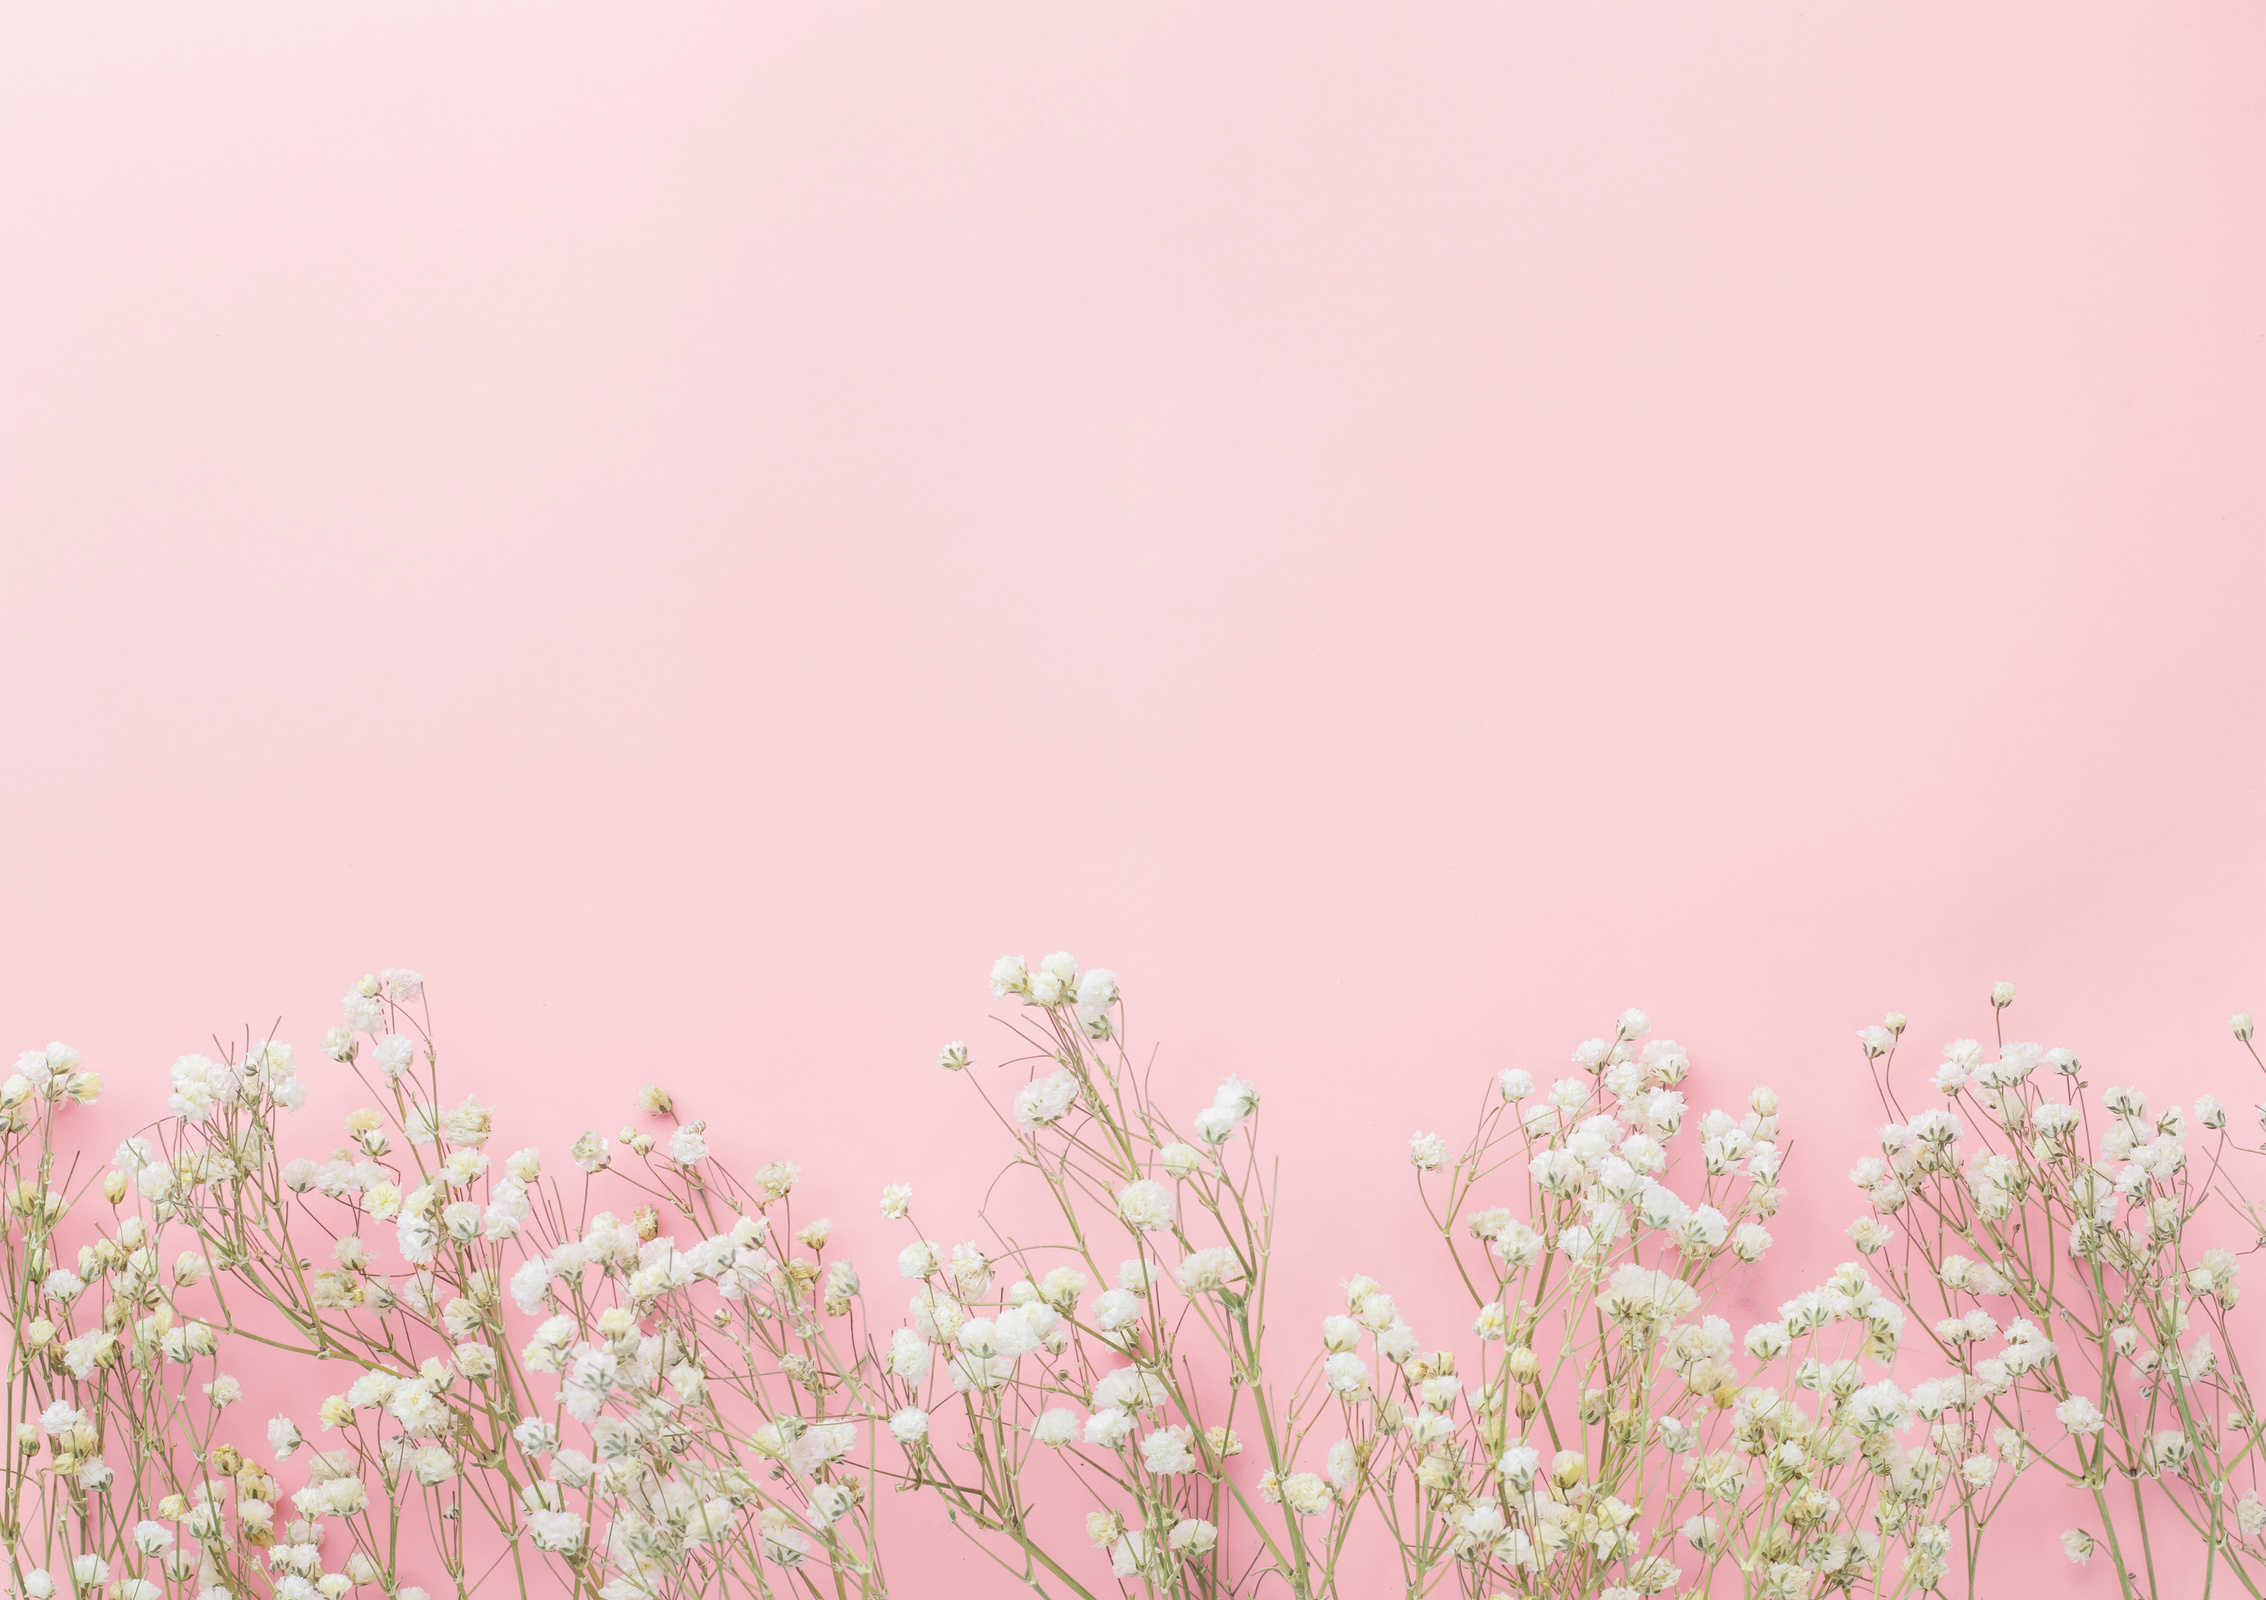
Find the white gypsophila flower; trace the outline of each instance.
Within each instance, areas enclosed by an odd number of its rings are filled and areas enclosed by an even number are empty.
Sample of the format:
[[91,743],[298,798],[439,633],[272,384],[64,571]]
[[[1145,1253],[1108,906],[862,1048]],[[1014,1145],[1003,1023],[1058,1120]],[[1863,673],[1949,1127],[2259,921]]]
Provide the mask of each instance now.
[[1896,1235],[1894,1229],[1872,1217],[1859,1217],[1848,1226],[1847,1233],[1861,1254],[1873,1255],[1893,1241]]
[[1019,956],[1002,956],[993,965],[990,980],[993,994],[998,997],[1024,993],[1028,987],[1028,975],[1024,960]]
[[1140,1447],[1144,1466],[1150,1473],[1162,1476],[1178,1475],[1194,1471],[1199,1465],[1191,1429],[1184,1427],[1167,1427],[1153,1430],[1141,1438]]
[[1645,1045],[1639,1058],[1647,1080],[1662,1086],[1672,1086],[1681,1082],[1689,1074],[1690,1064],[1688,1054],[1680,1044],[1674,1040],[1655,1038]]
[[2080,1396],[2072,1396],[2055,1407],[2055,1417],[2072,1435],[2087,1436],[2101,1432],[2106,1425],[2106,1419],[2092,1402]]
[[1259,1101],[1257,1089],[1239,1077],[1231,1075],[1219,1087],[1211,1104],[1198,1112],[1193,1120],[1194,1131],[1201,1142],[1215,1146],[1223,1143],[1255,1110]]
[[1421,1171],[1436,1170],[1444,1164],[1446,1159],[1446,1149],[1444,1143],[1436,1134],[1420,1132],[1410,1137],[1409,1146],[1412,1163]]
[[710,1148],[704,1136],[705,1122],[697,1122],[674,1129],[667,1144],[670,1158],[681,1166],[692,1166],[704,1160],[710,1155]]
[[829,1482],[814,1485],[810,1492],[808,1518],[814,1527],[823,1528],[830,1527],[852,1511],[858,1502],[859,1496],[847,1485]]
[[528,1525],[532,1541],[538,1549],[553,1553],[571,1553],[580,1550],[588,1527],[582,1517],[570,1511],[534,1511],[528,1514]]
[[1225,1142],[1238,1125],[1238,1120],[1230,1113],[1215,1106],[1208,1106],[1198,1110],[1193,1119],[1193,1130],[1197,1138],[1207,1144],[1215,1146]]
[[1120,1579],[1136,1578],[1153,1569],[1154,1559],[1151,1543],[1145,1530],[1129,1529],[1108,1545],[1112,1575]]
[[929,1429],[928,1413],[915,1405],[899,1409],[890,1416],[889,1425],[892,1436],[899,1444],[908,1446],[920,1443],[926,1439]]
[[967,1046],[963,1041],[955,1040],[945,1046],[939,1054],[938,1063],[942,1070],[955,1072],[965,1070],[971,1061]]
[[1183,1292],[1192,1295],[1218,1291],[1243,1277],[1243,1266],[1234,1251],[1224,1246],[1212,1246],[1192,1252],[1183,1259],[1176,1270],[1176,1280]]
[[1185,1181],[1199,1168],[1205,1159],[1202,1152],[1195,1147],[1181,1142],[1172,1142],[1160,1148],[1157,1154],[1158,1163],[1176,1181]]
[[1108,969],[1088,969],[1078,976],[1074,997],[1082,1020],[1091,1028],[1095,1021],[1104,1017],[1109,1009],[1119,999],[1116,975]]
[[1139,1296],[1128,1290],[1114,1288],[1103,1292],[1096,1300],[1092,1312],[1094,1324],[1103,1334],[1114,1334],[1138,1324],[1144,1303]]
[[609,1141],[592,1130],[580,1135],[570,1147],[570,1158],[575,1166],[586,1175],[593,1175],[606,1169],[611,1162]]
[[1054,1408],[1045,1412],[1034,1421],[1031,1431],[1035,1442],[1050,1448],[1060,1448],[1070,1442],[1079,1435],[1079,1422],[1075,1413],[1065,1408]]
[[1015,1096],[1014,1109],[1017,1120],[1026,1129],[1033,1130],[1053,1124],[1066,1114],[1078,1096],[1078,1081],[1066,1068],[1024,1086]]
[[2002,1009],[2012,1004],[2015,996],[2014,986],[2009,982],[2001,981],[1993,985],[1990,998],[1994,1008]]
[[1175,1556],[1185,1560],[1200,1560],[1215,1548],[1217,1541],[1217,1528],[1212,1522],[1191,1518],[1176,1522],[1167,1538],[1167,1548]]
[[880,1207],[883,1217],[892,1220],[898,1220],[908,1216],[912,1197],[912,1187],[907,1184],[892,1184],[884,1187],[881,1194]]
[[925,1381],[932,1369],[933,1359],[929,1342],[913,1329],[898,1328],[892,1334],[888,1367],[893,1375],[911,1385]]
[[1885,1380],[1854,1393],[1848,1404],[1848,1417],[1861,1435],[1874,1436],[1898,1432],[1906,1425],[1910,1414],[1908,1399],[1892,1381]]
[[1133,1416],[1125,1410],[1115,1407],[1104,1407],[1088,1417],[1083,1436],[1086,1444],[1114,1450],[1123,1445],[1133,1432],[1135,1424]]
[[179,1116],[191,1121],[205,1122],[218,1111],[235,1103],[238,1089],[237,1076],[233,1068],[200,1055],[188,1055],[178,1059],[171,1069],[172,1091],[168,1098],[169,1107]]
[[2084,1566],[2095,1549],[2095,1542],[2088,1533],[2080,1529],[2068,1529],[2061,1534],[2060,1541],[2065,1554],[2074,1563]]
[[989,1262],[973,1240],[966,1240],[954,1246],[947,1264],[950,1277],[963,1298],[979,1297],[988,1290],[993,1276]]
[[414,1065],[415,1051],[414,1042],[404,1035],[396,1033],[387,1035],[378,1041],[372,1054],[382,1073],[390,1080],[400,1079]]
[[357,990],[343,997],[343,1025],[353,1032],[377,1036],[386,1024],[386,1009],[383,1000],[373,995],[364,995]]
[[1118,1214],[1127,1226],[1139,1231],[1157,1231],[1171,1228],[1175,1213],[1175,1202],[1170,1190],[1152,1180],[1142,1179],[1129,1184],[1119,1190],[1116,1197]]

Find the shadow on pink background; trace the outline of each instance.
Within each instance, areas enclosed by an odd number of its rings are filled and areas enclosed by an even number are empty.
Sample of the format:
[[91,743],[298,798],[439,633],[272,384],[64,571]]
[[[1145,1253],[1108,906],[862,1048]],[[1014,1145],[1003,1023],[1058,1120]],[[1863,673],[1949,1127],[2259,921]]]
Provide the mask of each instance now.
[[[1337,1280],[1423,1246],[1402,1141],[1463,1128],[1486,1073],[1550,1068],[1632,1002],[1693,1051],[1704,1105],[1766,1080],[1784,1094],[1798,1207],[1752,1293],[1758,1311],[1838,1260],[1873,1113],[1852,1030],[1905,1008],[1921,1053],[1988,1026],[1987,985],[2018,984],[2013,1034],[2077,1048],[2102,1080],[2250,1103],[2264,1093],[2224,1018],[2266,1000],[2260,666],[2264,21],[2254,6],[2134,7],[1156,7],[263,8],[17,12],[0,32],[0,618],[5,646],[0,1044],[72,1040],[126,1099],[211,1035],[276,1017],[308,1057],[351,978],[390,962],[424,969],[451,1064],[547,1144],[623,1121],[639,1081],[667,1081],[729,1151],[795,1155],[858,1231],[883,1181],[911,1180],[935,1232],[975,1205],[997,1146],[934,1052],[954,1036],[999,1059],[983,974],[1003,950],[1111,965],[1192,1108],[1231,1069],[1261,1083],[1286,1197],[1282,1337],[1299,1351]],[[2061,1566],[2048,1515],[1999,1555],[2002,1593],[2111,1593],[2109,1574]],[[944,1546],[912,1593],[1014,1591]]]

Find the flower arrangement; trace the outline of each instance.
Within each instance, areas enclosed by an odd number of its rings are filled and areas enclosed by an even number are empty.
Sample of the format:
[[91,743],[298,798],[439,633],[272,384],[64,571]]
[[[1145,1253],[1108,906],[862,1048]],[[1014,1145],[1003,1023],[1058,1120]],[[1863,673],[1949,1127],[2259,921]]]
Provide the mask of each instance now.
[[[2062,1535],[2068,1556],[2081,1563],[2104,1550],[2125,1596],[2161,1595],[2156,1551],[2169,1532],[2204,1549],[2203,1593],[2227,1577],[2251,1595],[2266,1572],[2266,1504],[2258,1495],[2260,1422],[2227,1321],[2239,1297],[2235,1251],[2211,1240],[2238,1219],[2245,1245],[2266,1237],[2256,1206],[2241,1194],[2229,1157],[2264,1153],[2233,1141],[2224,1108],[2211,1096],[2154,1111],[2135,1088],[2092,1089],[2073,1051],[2005,1040],[2002,1024],[2014,994],[2004,983],[1993,991],[1993,1047],[1965,1038],[1946,1045],[1930,1082],[1940,1101],[1908,1113],[1893,1073],[1906,1019],[1895,1015],[1858,1035],[1887,1113],[1879,1157],[1862,1159],[1851,1174],[1874,1213],[1852,1225],[1852,1236],[1926,1328],[1950,1373],[1915,1390],[1913,1400],[1971,1435],[1990,1423],[2013,1467],[2038,1465],[2083,1497],[2088,1520]],[[1982,1491],[1970,1501],[1969,1562],[1996,1498],[1977,1474]],[[2235,1037],[2251,1046],[2251,1017],[2233,1019]],[[2206,1212],[2224,1204],[2217,1235]]]
[[[12,1232],[6,1288],[14,1331],[8,1390],[16,1441],[1,1524],[13,1590],[25,1595],[337,1597],[356,1590],[420,1600],[400,1570],[411,1559],[457,1592],[641,1597],[774,1592],[783,1572],[844,1595],[886,1592],[870,1514],[875,1397],[854,1269],[823,1260],[830,1224],[794,1221],[795,1164],[772,1161],[743,1180],[709,1149],[701,1122],[576,1140],[561,1178],[530,1148],[493,1160],[491,1107],[445,1086],[415,973],[391,969],[353,989],[323,1052],[370,1092],[327,1160],[290,1155],[288,1114],[307,1098],[289,1046],[257,1039],[229,1058],[184,1057],[174,1065],[168,1117],[120,1145],[75,1269],[60,1265],[59,1228],[92,1198],[56,1188],[59,1117],[100,1090],[65,1046],[23,1056],[6,1088]],[[295,1358],[338,1386],[313,1417],[273,1419],[262,1453],[219,1438],[242,1385],[225,1364]],[[649,1086],[643,1110],[675,1122],[670,1096]]]
[[[1274,1319],[1279,1191],[1254,1085],[1232,1075],[1184,1115],[1128,1045],[1117,977],[1061,954],[992,970],[1017,1047],[987,1090],[961,1043],[942,1052],[997,1122],[1004,1171],[972,1223],[924,1235],[906,1184],[882,1190],[906,1310],[879,1310],[824,1218],[796,1215],[801,1169],[778,1159],[741,1174],[660,1086],[639,1091],[643,1124],[575,1139],[564,1161],[494,1152],[496,1111],[444,1074],[418,975],[395,968],[357,983],[321,1057],[367,1094],[327,1155],[306,1151],[293,1116],[309,1099],[294,1050],[271,1037],[174,1063],[165,1112],[87,1173],[70,1120],[103,1086],[66,1045],[25,1053],[0,1089],[0,1160],[7,1168],[10,1451],[0,1503],[6,1591],[36,1600],[473,1595],[886,1597],[883,1518],[953,1527],[1021,1589],[1058,1596],[1343,1597],[1374,1593],[1381,1571],[1408,1597],[1973,1595],[1986,1531],[2026,1472],[2084,1508],[2064,1547],[2078,1561],[2104,1551],[2125,1595],[2168,1599],[2155,1558],[2174,1539],[2253,1595],[2266,1555],[2256,1455],[2261,1425],[2235,1354],[2236,1244],[2266,1236],[2217,1103],[2152,1112],[2134,1090],[2092,1092],[2070,1051],[1956,1040],[1932,1075],[1941,1103],[1908,1112],[1896,1076],[1902,1017],[1859,1036],[1890,1123],[1852,1175],[1867,1199],[1849,1262],[1740,1333],[1720,1313],[1789,1195],[1776,1094],[1695,1112],[1686,1053],[1630,1010],[1545,1086],[1515,1066],[1491,1078],[1468,1136],[1409,1140],[1416,1198],[1445,1255],[1438,1280],[1466,1300],[1455,1338],[1425,1342],[1379,1277],[1349,1275],[1318,1330]],[[239,1425],[246,1376],[284,1366],[332,1391],[312,1412]],[[1941,1370],[1899,1382],[1899,1356]]]

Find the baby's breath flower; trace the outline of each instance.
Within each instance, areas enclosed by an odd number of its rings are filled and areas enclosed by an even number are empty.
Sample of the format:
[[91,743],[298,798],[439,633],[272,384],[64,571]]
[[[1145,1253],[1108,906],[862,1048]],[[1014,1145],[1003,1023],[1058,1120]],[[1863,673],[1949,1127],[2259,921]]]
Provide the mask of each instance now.
[[1872,1217],[1860,1217],[1851,1223],[1846,1231],[1859,1251],[1866,1255],[1875,1254],[1896,1238],[1894,1229]]
[[1175,1207],[1172,1191],[1153,1181],[1143,1179],[1124,1186],[1117,1193],[1117,1213],[1128,1226],[1138,1231],[1156,1231],[1170,1228],[1173,1223]]
[[1023,958],[1019,956],[1002,956],[994,964],[990,979],[994,995],[1001,997],[1028,992],[1028,976]]
[[1057,1449],[1071,1442],[1079,1434],[1079,1420],[1074,1412],[1063,1408],[1046,1410],[1032,1425],[1032,1437],[1041,1445]]

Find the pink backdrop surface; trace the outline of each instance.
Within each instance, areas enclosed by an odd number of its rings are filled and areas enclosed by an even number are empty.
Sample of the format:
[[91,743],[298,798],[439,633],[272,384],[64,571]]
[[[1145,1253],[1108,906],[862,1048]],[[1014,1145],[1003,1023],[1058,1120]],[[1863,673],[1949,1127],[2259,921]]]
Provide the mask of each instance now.
[[[909,1179],[931,1219],[971,1210],[997,1147],[934,1053],[950,1037],[1001,1054],[983,974],[1003,950],[1111,965],[1191,1107],[1230,1069],[1259,1081],[1284,1174],[1286,1333],[1299,1341],[1339,1279],[1421,1246],[1404,1138],[1464,1126],[1484,1074],[1551,1067],[1630,1003],[1693,1051],[1704,1105],[1764,1080],[1783,1092],[1799,1206],[1748,1293],[1757,1312],[1837,1260],[1873,1115],[1851,1030],[1899,1006],[1922,1050],[1988,1026],[1987,985],[2018,984],[2013,1034],[2078,1048],[2100,1080],[2259,1099],[2224,1018],[2266,1000],[2260,654],[2266,17],[2255,5],[2032,6],[669,6],[15,8],[0,27],[0,597],[2,1045],[72,1040],[123,1097],[152,1092],[171,1058],[248,1022],[313,1047],[352,977],[397,962],[427,973],[450,1066],[546,1143],[623,1120],[637,1082],[667,1081],[729,1151],[795,1155],[859,1231],[881,1182]],[[2048,1514],[1998,1567],[1997,1593],[2110,1592],[2050,1557]],[[913,1593],[1013,1592],[941,1546]]]

